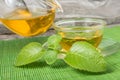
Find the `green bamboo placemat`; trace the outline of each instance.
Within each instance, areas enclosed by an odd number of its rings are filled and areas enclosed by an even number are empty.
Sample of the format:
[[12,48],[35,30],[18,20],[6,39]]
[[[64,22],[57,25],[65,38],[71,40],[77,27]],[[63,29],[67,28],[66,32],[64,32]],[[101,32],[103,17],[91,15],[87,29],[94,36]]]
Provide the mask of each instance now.
[[[41,61],[36,62],[22,67],[16,67],[13,65],[14,63],[15,58],[22,47],[32,41],[39,42],[43,43],[43,42],[47,40],[47,37],[38,37],[36,38],[21,39],[6,41],[0,41],[0,80],[119,80],[120,78],[120,51],[115,54],[112,55],[105,58],[108,63],[108,70],[104,73],[91,73],[77,70],[72,68],[67,65],[62,61],[58,60],[54,65],[48,66],[45,62]],[[120,27],[115,27],[113,28],[107,28],[106,27],[104,36],[107,37],[112,38],[117,41],[120,41],[120,35],[119,37]]]

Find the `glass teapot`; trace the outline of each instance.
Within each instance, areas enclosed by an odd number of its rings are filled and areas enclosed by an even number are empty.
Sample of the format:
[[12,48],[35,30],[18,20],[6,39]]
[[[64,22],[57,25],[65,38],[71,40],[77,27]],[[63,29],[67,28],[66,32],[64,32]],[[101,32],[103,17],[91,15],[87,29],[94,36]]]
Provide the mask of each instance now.
[[57,8],[61,9],[61,7],[57,1],[55,0],[0,0],[0,20],[2,23],[4,25],[9,29],[19,35],[27,37],[31,36],[35,36],[36,35],[41,34],[47,31],[53,22],[55,17],[55,12]]

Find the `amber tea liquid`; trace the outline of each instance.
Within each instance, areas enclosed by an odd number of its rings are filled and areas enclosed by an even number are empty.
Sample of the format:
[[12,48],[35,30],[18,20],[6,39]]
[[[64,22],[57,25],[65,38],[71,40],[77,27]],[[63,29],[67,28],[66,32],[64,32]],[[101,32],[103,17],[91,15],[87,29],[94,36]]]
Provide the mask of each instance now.
[[43,13],[42,11],[42,16],[39,10],[35,11],[37,12],[32,13],[29,11],[25,9],[18,9],[16,10],[12,11],[14,12],[9,13],[2,18],[0,18],[1,22],[8,28],[14,32],[20,35],[28,37],[29,36],[33,36],[46,32],[53,22],[54,18],[55,12],[54,10],[50,10]]
[[64,35],[63,34],[65,33],[60,33],[62,36],[63,37],[61,43],[60,43],[64,51],[68,51],[72,45],[74,43],[78,41],[84,41],[88,42],[94,46],[97,47],[101,41],[102,39],[102,35],[98,35],[98,33],[90,38],[81,37],[77,37],[77,36],[73,38],[68,38]]

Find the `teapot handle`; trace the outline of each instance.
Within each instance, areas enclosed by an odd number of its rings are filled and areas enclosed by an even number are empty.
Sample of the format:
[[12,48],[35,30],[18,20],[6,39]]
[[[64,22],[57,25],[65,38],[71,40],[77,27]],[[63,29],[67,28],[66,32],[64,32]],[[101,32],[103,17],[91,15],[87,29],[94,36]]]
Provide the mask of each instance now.
[[58,11],[63,13],[64,12],[62,7],[60,3],[56,0],[47,0],[49,1],[53,3],[53,4],[57,6],[57,9]]

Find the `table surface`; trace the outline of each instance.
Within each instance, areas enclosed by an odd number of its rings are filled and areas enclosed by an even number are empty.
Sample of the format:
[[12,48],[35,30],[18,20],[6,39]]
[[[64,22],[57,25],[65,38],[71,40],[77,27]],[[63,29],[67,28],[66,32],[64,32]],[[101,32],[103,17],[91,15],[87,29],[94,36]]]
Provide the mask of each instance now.
[[[0,40],[8,40],[20,38],[25,38],[23,37],[18,35],[12,32],[6,28],[2,25],[0,25]],[[48,36],[53,34],[56,33],[54,29],[52,28],[50,28],[47,32],[41,35],[37,35],[40,36]],[[106,26],[109,27],[119,26],[120,24],[115,24],[111,25]]]

